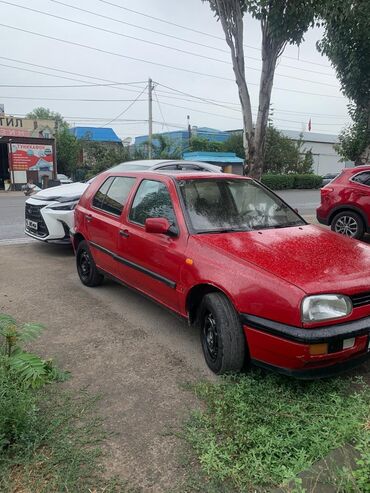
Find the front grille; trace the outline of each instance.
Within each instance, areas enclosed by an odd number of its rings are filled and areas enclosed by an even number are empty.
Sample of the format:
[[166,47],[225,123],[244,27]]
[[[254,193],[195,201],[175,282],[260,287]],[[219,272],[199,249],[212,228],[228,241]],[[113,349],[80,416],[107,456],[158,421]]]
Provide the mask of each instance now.
[[361,293],[354,295],[353,295],[350,297],[352,301],[353,305],[353,307],[357,307],[364,306],[370,304],[370,292],[363,292],[365,293]]
[[36,234],[41,237],[45,237],[49,234],[48,230],[41,213],[41,209],[46,205],[39,205],[29,204],[25,203],[25,218],[34,221],[38,223],[37,231],[33,230],[34,229],[27,228],[27,230],[34,234]]

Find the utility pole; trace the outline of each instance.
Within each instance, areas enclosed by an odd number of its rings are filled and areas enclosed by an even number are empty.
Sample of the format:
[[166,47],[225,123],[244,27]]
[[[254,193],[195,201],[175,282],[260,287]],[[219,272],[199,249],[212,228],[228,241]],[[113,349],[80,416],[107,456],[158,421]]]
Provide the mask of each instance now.
[[150,77],[148,80],[148,101],[149,105],[148,112],[148,121],[149,125],[148,140],[148,158],[152,160],[152,107],[152,95],[153,85],[152,80]]

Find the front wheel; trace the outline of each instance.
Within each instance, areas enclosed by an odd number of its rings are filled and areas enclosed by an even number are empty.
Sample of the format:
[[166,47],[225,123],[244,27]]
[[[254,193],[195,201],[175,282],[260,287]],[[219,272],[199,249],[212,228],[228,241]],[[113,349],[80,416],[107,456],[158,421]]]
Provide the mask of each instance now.
[[94,287],[100,285],[104,281],[104,276],[98,271],[87,242],[84,240],[79,243],[77,248],[76,257],[76,261],[78,274],[82,283],[87,286]]
[[221,293],[210,293],[205,295],[200,306],[198,319],[200,326],[202,347],[205,359],[210,369],[217,374],[222,374],[226,372],[239,372],[244,366],[247,352],[246,341],[240,321],[234,308],[226,296]]
[[364,232],[364,224],[362,219],[359,214],[351,211],[344,211],[337,214],[333,219],[331,225],[331,229],[336,232],[352,238],[358,239],[362,239]]

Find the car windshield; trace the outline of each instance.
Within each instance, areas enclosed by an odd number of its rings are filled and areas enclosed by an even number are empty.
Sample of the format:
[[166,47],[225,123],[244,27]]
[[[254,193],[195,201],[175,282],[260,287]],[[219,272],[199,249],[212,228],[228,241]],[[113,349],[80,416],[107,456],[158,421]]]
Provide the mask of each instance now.
[[271,228],[280,228],[306,224],[297,214],[278,197],[252,180],[238,179],[183,179],[178,182],[180,191],[184,204],[189,225],[195,233],[210,233],[234,231],[247,231]]

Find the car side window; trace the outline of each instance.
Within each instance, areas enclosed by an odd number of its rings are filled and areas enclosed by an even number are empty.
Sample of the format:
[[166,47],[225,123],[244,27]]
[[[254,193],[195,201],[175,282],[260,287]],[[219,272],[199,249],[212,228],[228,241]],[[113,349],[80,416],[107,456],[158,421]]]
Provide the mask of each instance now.
[[[135,177],[112,177],[113,179],[110,183],[104,194],[103,186],[104,186],[106,182],[103,185],[99,190],[95,196],[93,201],[93,205],[105,211],[115,215],[120,215],[126,202],[128,196],[132,187],[135,182]],[[99,201],[100,199],[99,205],[95,205],[94,202],[97,197]],[[100,195],[98,197],[99,191]]]
[[134,222],[144,226],[146,218],[167,218],[171,225],[176,223],[175,215],[170,195],[166,185],[158,181],[150,180],[143,180],[136,193],[129,215],[129,219]]
[[370,171],[368,171],[366,172],[360,173],[356,175],[356,176],[352,178],[352,181],[365,185],[370,186]]
[[114,179],[114,177],[109,177],[101,186],[99,189],[96,193],[92,201],[92,205],[93,207],[102,208],[102,207],[106,194]]

